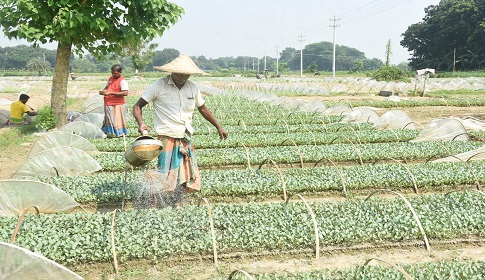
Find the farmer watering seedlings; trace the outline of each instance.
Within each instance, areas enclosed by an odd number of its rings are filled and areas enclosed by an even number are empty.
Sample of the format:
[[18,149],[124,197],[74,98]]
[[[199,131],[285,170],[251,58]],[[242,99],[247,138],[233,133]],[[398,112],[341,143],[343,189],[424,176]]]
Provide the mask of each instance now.
[[8,121],[7,120],[7,124],[30,124],[33,120],[31,117],[35,116],[39,113],[35,111],[35,110],[28,106],[26,104],[30,98],[31,97],[26,94],[20,94],[19,99],[19,100],[12,103],[10,109],[10,117]]
[[104,96],[104,106],[105,116],[102,131],[106,133],[109,136],[119,137],[128,134],[127,126],[125,117],[126,111],[126,105],[125,98],[128,94],[128,83],[122,75],[122,66],[118,64],[114,64],[111,69],[112,76],[108,79],[108,83],[104,89],[99,91],[99,94]]
[[192,121],[194,109],[197,108],[201,115],[216,128],[221,139],[226,140],[227,132],[221,127],[211,111],[206,105],[196,84],[188,80],[191,75],[209,75],[197,67],[188,55],[183,54],[169,63],[155,68],[172,74],[158,80],[148,87],[133,107],[133,115],[139,125],[138,132],[149,131],[149,127],[143,122],[142,110],[149,102],[153,102],[154,112],[154,127],[159,139],[163,144],[163,148],[158,158],[158,170],[163,174],[167,174],[164,183],[164,191],[179,194],[183,191],[190,192],[200,190],[201,182],[194,149],[191,140],[193,132]]

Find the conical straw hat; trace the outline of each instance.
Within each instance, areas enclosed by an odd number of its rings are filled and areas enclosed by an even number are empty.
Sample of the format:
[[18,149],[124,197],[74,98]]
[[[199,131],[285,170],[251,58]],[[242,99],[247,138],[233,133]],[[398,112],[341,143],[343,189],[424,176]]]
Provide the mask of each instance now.
[[199,69],[197,66],[189,56],[185,54],[181,54],[180,56],[168,63],[162,66],[155,66],[154,69],[171,73],[176,73],[194,75],[198,74],[203,75],[211,75]]

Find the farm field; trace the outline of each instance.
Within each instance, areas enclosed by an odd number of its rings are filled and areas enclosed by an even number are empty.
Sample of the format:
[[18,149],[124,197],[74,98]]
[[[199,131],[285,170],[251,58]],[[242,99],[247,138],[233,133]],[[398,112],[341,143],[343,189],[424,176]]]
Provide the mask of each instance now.
[[[437,82],[423,98],[400,92],[398,100],[376,95],[390,85],[364,85],[342,80],[334,83],[322,78],[268,80],[259,82],[248,79],[192,77],[200,84],[207,103],[229,135],[228,141],[220,141],[215,130],[197,112],[194,116],[194,142],[203,183],[201,192],[186,195],[179,208],[137,209],[136,198],[145,174],[141,169],[126,169],[123,139],[87,139],[97,151],[90,154],[102,169],[89,175],[51,176],[43,173],[27,179],[49,183],[64,191],[84,207],[67,213],[27,215],[15,239],[15,244],[36,252],[67,267],[86,279],[235,279],[248,279],[246,273],[257,279],[334,279],[345,278],[404,279],[401,268],[414,279],[480,279],[485,277],[485,194],[482,186],[485,182],[485,163],[481,152],[472,152],[484,146],[485,132],[467,126],[465,134],[459,131],[448,132],[448,138],[427,139],[423,132],[435,119],[457,118],[464,124],[473,119],[475,125],[485,121],[483,89],[470,90],[456,89],[443,91],[437,84],[465,84],[465,80]],[[49,78],[4,78],[0,79],[0,117],[8,112],[7,100],[14,100],[21,91],[31,95],[29,105],[37,109],[49,102]],[[102,102],[95,92],[105,84],[104,77],[82,76],[68,84],[69,110],[94,113]],[[27,178],[19,176],[41,136],[40,133],[14,145],[6,145],[0,156],[0,180]],[[380,116],[391,110],[405,111],[414,125],[379,129],[374,126]],[[130,78],[130,96],[127,100],[130,108],[153,79]],[[0,241],[9,242],[19,216],[0,217]],[[125,141],[130,144],[137,136],[135,121],[128,119],[130,133]],[[149,125],[152,113],[148,107],[143,116]],[[9,134],[14,128],[0,128],[0,136]],[[375,112],[364,117],[356,113],[363,107],[362,113]],[[463,153],[472,153],[463,158],[452,157]],[[146,168],[153,171],[155,164],[153,160]],[[456,160],[439,161],[444,158]]]

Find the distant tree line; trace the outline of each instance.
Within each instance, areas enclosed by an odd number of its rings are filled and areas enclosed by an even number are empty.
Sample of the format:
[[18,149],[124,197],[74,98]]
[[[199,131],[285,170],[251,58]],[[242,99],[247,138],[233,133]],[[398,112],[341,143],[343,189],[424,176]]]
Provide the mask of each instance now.
[[[138,46],[127,48],[119,55],[112,54],[99,61],[94,55],[87,54],[80,57],[71,57],[70,72],[86,73],[103,72],[109,72],[112,65],[118,63],[131,70],[138,69],[142,71],[152,71],[153,66],[159,66],[169,62],[181,54],[178,50],[171,48],[160,50],[155,50],[156,44],[146,44],[145,49]],[[45,61],[53,67],[55,65],[56,51],[43,48],[36,48],[25,45],[20,46],[0,48],[0,68],[13,70],[28,69],[39,72],[41,62]],[[241,71],[264,71],[265,66],[271,72],[276,72],[277,58],[268,56],[264,57],[241,56],[233,57],[221,57],[213,59],[202,56],[193,56],[194,60],[199,67],[208,71],[236,70]],[[336,71],[358,71],[375,70],[382,66],[383,62],[378,59],[367,59],[362,51],[344,46],[336,45]],[[305,72],[332,71],[333,44],[329,42],[320,42],[307,45],[303,50],[303,65]],[[278,61],[278,72],[300,71],[300,51],[293,48],[286,48],[280,54]],[[33,65],[38,65],[36,69],[28,68],[29,61]],[[46,63],[43,63],[44,68]]]
[[424,10],[426,14],[421,22],[413,24],[402,34],[403,38],[400,44],[412,52],[412,57],[410,61],[410,65],[413,69],[432,68],[442,71],[450,71],[454,69],[458,71],[463,71],[480,70],[485,69],[485,1],[481,0],[443,0],[437,5],[431,5]]

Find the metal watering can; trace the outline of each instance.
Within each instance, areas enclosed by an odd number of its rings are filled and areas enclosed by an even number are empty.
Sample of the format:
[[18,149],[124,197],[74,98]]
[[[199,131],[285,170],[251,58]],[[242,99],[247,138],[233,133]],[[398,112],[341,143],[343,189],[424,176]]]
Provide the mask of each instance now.
[[131,165],[136,167],[144,165],[158,156],[163,148],[162,142],[147,135],[149,131],[144,131],[142,136],[136,138],[134,142],[126,149],[125,154],[125,158],[127,162]]

